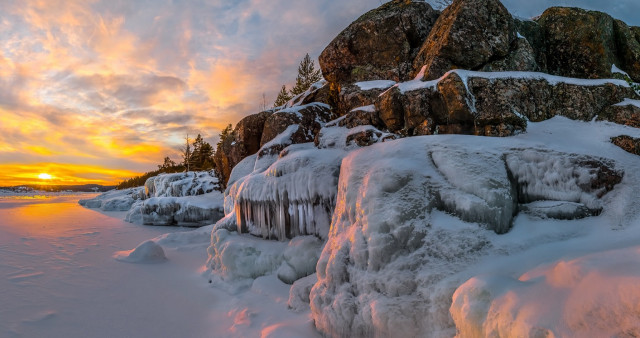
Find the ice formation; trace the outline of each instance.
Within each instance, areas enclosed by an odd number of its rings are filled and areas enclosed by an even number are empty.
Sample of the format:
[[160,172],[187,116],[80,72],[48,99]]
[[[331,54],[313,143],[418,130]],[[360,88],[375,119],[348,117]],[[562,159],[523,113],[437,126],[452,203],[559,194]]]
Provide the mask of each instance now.
[[265,169],[259,168],[251,174],[236,182],[229,188],[233,199],[237,225],[240,232],[248,232],[265,238],[284,239],[302,235],[315,235],[326,238],[331,220],[331,215],[335,201],[335,188],[338,179],[340,164],[345,151],[338,149],[327,149],[319,150],[310,144],[292,145],[285,149],[286,154]]
[[128,211],[124,221],[148,225],[166,225],[201,226],[214,223],[224,216],[223,203],[223,195],[217,191],[218,181],[213,172],[209,171],[202,172],[195,172],[164,174],[149,178],[142,187],[120,190],[113,190],[100,195],[92,199],[80,200],[79,204],[89,208],[99,208],[105,211]]
[[163,174],[149,178],[145,183],[145,192],[148,197],[177,197],[201,195],[215,191],[218,187],[218,181],[213,171],[207,171]]
[[458,337],[562,337],[566,336],[599,337],[632,337],[640,335],[640,307],[640,292],[638,288],[640,281],[640,250],[636,247],[600,252],[566,260],[560,260],[526,272],[518,278],[491,274],[472,278],[457,289],[453,296],[453,302],[450,310],[458,331]]
[[[374,145],[362,148],[348,139],[364,131],[381,132],[369,125],[351,129],[340,127],[338,121],[330,122],[321,130],[315,143],[288,145],[278,154],[248,157],[235,168],[225,196],[225,217],[214,226],[208,264],[213,281],[218,278],[232,289],[250,285],[256,276],[275,275],[292,285],[289,306],[298,311],[305,311],[308,294],[313,318],[318,330],[329,336],[420,336],[426,332],[435,337],[449,337],[455,334],[454,322],[448,312],[455,289],[478,272],[474,268],[495,258],[527,251],[540,246],[584,235],[587,228],[623,228],[636,218],[631,202],[639,193],[619,183],[625,180],[640,181],[637,173],[628,174],[638,160],[609,144],[608,138],[619,133],[622,127],[604,122],[579,122],[557,117],[541,123],[531,123],[528,133],[505,139],[457,135],[436,135],[381,142],[385,137],[374,138]],[[509,265],[512,270],[533,264],[529,260]],[[260,240],[256,236],[283,240],[295,238],[288,243]],[[324,208],[319,211],[312,208],[326,196]],[[316,273],[304,278],[312,271],[317,258]],[[323,248],[319,259],[312,252]],[[612,154],[604,159],[598,154]]]
[[144,190],[141,186],[136,188],[132,188],[120,190],[112,190],[99,195],[97,197],[90,199],[82,199],[78,201],[79,204],[88,208],[96,209],[100,209],[104,211],[128,211],[134,203],[145,198]]
[[170,225],[193,226],[200,226],[214,223],[224,216],[223,207],[223,196],[218,192],[213,192],[202,195],[179,197],[153,197],[140,201],[133,205],[126,216],[125,221],[147,225]]

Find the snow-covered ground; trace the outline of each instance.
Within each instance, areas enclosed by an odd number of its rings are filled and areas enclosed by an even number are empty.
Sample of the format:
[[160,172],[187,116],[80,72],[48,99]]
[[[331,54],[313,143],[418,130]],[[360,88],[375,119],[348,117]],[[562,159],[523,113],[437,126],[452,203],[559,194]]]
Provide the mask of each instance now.
[[[0,200],[0,337],[288,337],[313,337],[318,335],[313,328],[307,313],[297,313],[287,310],[289,287],[274,276],[260,278],[248,289],[233,295],[213,287],[203,275],[203,265],[207,258],[206,249],[210,242],[211,226],[197,229],[139,226],[122,221],[125,212],[101,212],[81,207],[76,201],[92,196],[85,194],[12,195],[7,192]],[[167,259],[158,258],[158,247]],[[157,245],[148,244],[151,238]]]
[[[226,217],[216,224],[194,229],[141,226],[121,221],[127,213],[83,208],[75,203],[85,195],[0,196],[0,292],[4,306],[0,310],[0,336],[17,337],[121,336],[256,337],[319,337],[313,323],[330,335],[460,337],[505,336],[639,336],[640,330],[638,255],[640,251],[640,159],[608,142],[611,137],[624,134],[640,138],[640,130],[607,122],[579,122],[557,117],[547,121],[529,124],[527,133],[505,138],[446,135],[406,138],[361,148],[346,141],[353,130],[331,126],[324,128],[316,149],[313,144],[291,145],[278,156],[248,157],[233,172],[225,202]],[[321,211],[300,206],[314,205],[324,203]],[[301,230],[283,227],[278,218]],[[279,241],[261,239],[275,234]]]
[[[625,268],[633,269],[623,254],[608,252],[613,249],[640,250],[640,160],[612,144],[609,138],[623,134],[640,137],[640,130],[607,122],[587,122],[558,117],[539,123],[529,123],[527,132],[506,139],[463,135],[439,135],[407,138],[360,148],[345,141],[351,131],[328,124],[321,132],[317,148],[309,144],[288,146],[276,159],[248,158],[233,172],[225,202],[226,217],[215,226],[208,263],[215,286],[232,288],[249,288],[253,280],[275,275],[286,281],[288,237],[312,233],[327,241],[318,261],[316,273],[295,282],[290,291],[290,306],[303,311],[308,300],[316,326],[330,336],[409,336],[452,337],[459,330],[460,337],[493,335],[508,336],[557,336],[594,332],[612,336],[635,334],[640,327],[636,310],[626,303],[628,288],[602,288],[589,291],[597,295],[589,300],[571,304],[571,298],[600,283],[623,285],[640,284],[637,274],[622,274]],[[555,283],[543,280],[549,276],[584,276],[598,282],[564,281],[562,292],[554,291]],[[334,204],[330,226],[313,217],[327,218],[326,208],[319,212],[299,205],[314,206],[324,198]],[[236,230],[279,239],[285,243],[260,240],[248,234],[236,234]],[[290,229],[308,229],[307,224],[315,224],[314,232],[295,231]],[[610,273],[604,267],[608,264],[619,266]],[[566,317],[546,315],[552,309]],[[600,311],[611,311],[617,315],[599,315]],[[563,268],[566,260],[573,267]],[[596,300],[610,298],[603,304]],[[558,297],[544,296],[556,292]]]

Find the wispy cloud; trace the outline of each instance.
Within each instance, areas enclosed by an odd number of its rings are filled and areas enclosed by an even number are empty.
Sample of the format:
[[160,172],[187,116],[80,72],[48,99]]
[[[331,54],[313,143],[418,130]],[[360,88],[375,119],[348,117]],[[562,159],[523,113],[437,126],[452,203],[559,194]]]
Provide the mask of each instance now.
[[[296,1],[274,0],[10,0],[0,2],[0,161],[0,185],[18,181],[17,177],[31,177],[45,166],[69,178],[98,180],[104,183],[120,180],[123,176],[150,170],[167,155],[178,160],[184,134],[200,133],[212,143],[222,128],[259,109],[263,92],[271,102],[283,83],[291,85],[295,77],[298,61],[308,52],[315,59],[335,35],[361,14],[381,4],[381,0],[304,0]],[[638,4],[632,0],[618,1],[614,5],[594,0],[576,0],[575,5],[606,6],[616,13],[638,13]],[[529,3],[505,0],[505,4],[519,15],[530,16],[543,11]],[[82,170],[95,173],[82,175]]]

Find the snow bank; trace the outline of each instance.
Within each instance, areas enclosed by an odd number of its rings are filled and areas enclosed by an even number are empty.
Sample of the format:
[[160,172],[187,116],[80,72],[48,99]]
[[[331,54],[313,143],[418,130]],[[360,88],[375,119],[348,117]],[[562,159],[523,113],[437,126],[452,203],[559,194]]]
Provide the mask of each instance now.
[[135,187],[137,188],[132,188],[120,190],[112,190],[99,195],[91,199],[82,199],[78,201],[79,204],[88,208],[96,209],[100,209],[104,211],[128,211],[135,202],[145,198],[143,187]]
[[139,245],[134,249],[126,251],[120,251],[115,253],[114,256],[115,260],[131,263],[159,263],[163,262],[167,260],[164,251],[161,246],[157,244],[151,240],[147,240]]
[[518,278],[495,275],[474,277],[458,288],[453,296],[453,303],[450,311],[458,329],[458,337],[563,337],[567,336],[588,337],[631,337],[640,335],[640,288],[640,246],[633,246],[628,248],[591,254],[572,259],[564,259],[534,269],[523,274]]

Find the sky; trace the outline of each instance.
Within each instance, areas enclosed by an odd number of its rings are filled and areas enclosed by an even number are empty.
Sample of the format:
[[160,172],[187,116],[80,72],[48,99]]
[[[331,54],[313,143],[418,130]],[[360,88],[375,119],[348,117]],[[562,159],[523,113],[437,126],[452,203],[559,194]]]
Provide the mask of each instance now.
[[[363,13],[382,4],[382,0],[237,0],[1,0],[0,5],[0,170],[0,186],[37,183],[39,174],[48,173],[54,177],[46,184],[111,184],[153,169],[167,156],[179,162],[179,151],[187,134],[193,137],[199,133],[210,143],[215,144],[219,133],[225,126],[260,110],[264,95],[270,107],[282,84],[292,85],[299,62],[307,52],[316,60],[323,48],[345,27]],[[530,17],[541,14],[546,7],[557,5],[574,6],[605,11],[631,24],[640,25],[640,0],[615,0],[535,1],[503,0],[504,5],[517,16]]]

